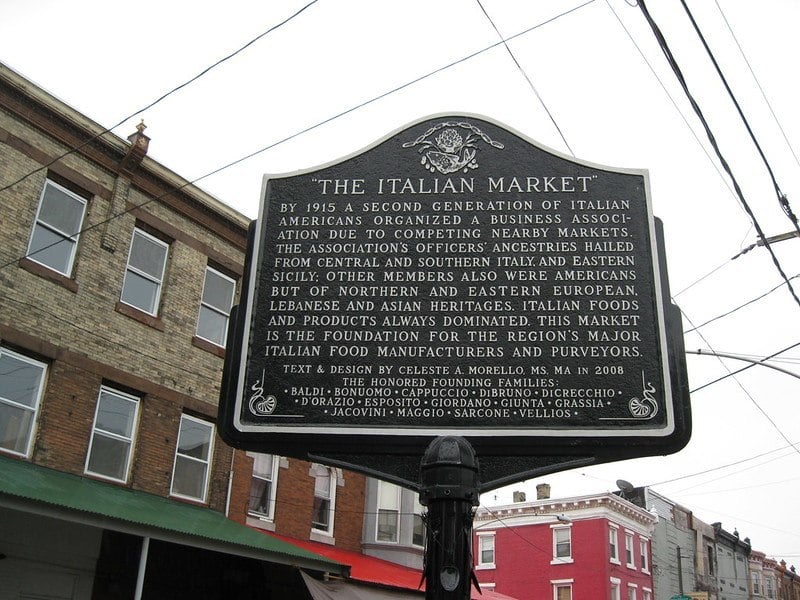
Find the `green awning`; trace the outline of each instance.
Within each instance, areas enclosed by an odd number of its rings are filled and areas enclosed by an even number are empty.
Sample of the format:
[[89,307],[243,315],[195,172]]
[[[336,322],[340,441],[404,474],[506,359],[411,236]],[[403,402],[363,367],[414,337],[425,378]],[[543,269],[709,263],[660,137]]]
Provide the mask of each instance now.
[[262,533],[228,519],[222,514],[213,510],[35,465],[24,461],[0,456],[0,507],[41,514],[98,527],[195,547],[347,576],[347,566]]

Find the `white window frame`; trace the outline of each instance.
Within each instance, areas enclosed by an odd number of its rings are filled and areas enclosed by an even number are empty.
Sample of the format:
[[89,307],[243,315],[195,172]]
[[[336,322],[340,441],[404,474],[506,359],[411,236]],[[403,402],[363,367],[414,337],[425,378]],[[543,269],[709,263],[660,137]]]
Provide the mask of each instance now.
[[[477,559],[476,570],[496,569],[496,531],[489,532],[477,532]],[[491,552],[491,561],[484,561],[484,552]]]
[[[120,302],[152,316],[157,316],[159,311],[160,304],[167,261],[169,256],[169,244],[138,227],[135,227],[132,234],[120,298]],[[161,266],[161,272],[158,278],[144,272],[131,265],[131,255],[134,244],[137,234],[156,244],[164,248],[164,259]],[[149,281],[156,284],[156,293],[154,298],[152,311],[124,300],[123,298],[129,273],[132,273]]]
[[643,573],[650,574],[649,547],[649,539],[644,537],[640,536],[639,541],[640,554],[641,570]]
[[[205,272],[203,290],[201,295],[195,332],[198,337],[220,347],[225,347],[227,340],[227,332],[231,309],[235,296],[237,284],[235,280],[216,269],[207,265]],[[205,301],[205,291],[208,280],[209,272],[231,284],[230,303],[225,311],[221,307],[213,306]],[[224,317],[226,326],[223,328],[221,340],[213,340],[200,334],[200,326],[204,308],[207,310]]]
[[638,584],[628,583],[627,586],[627,600],[637,600],[637,596]]
[[619,526],[609,522],[608,536],[609,548],[610,562],[618,565],[621,564],[619,550]]
[[9,356],[16,360],[26,363],[34,367],[39,368],[41,373],[37,383],[37,387],[34,393],[34,402],[32,407],[14,402],[5,397],[5,391],[0,387],[0,404],[10,407],[16,410],[20,410],[31,413],[31,418],[30,427],[27,433],[27,439],[24,451],[21,452],[13,449],[4,447],[0,448],[1,451],[17,456],[30,457],[36,433],[38,422],[38,413],[42,401],[47,373],[47,364],[33,359],[13,351],[0,345],[0,357],[4,354]]
[[[419,494],[415,492],[413,494],[413,503],[412,528],[412,532],[411,545],[417,547],[425,547],[426,532],[426,528],[423,516],[425,510],[419,500]],[[422,533],[422,543],[420,544],[415,543],[414,538],[418,522],[421,527]]]
[[[314,516],[315,508],[312,504],[312,533],[321,534],[332,538],[334,530],[334,525],[336,494],[336,489],[338,484],[337,469],[314,463],[312,466],[312,473],[315,479],[314,490],[314,504],[318,497],[329,502],[328,512],[329,520],[326,529],[316,526],[320,523],[314,521]],[[328,475],[328,497],[318,496],[317,481],[318,477],[324,477],[322,470],[326,471]]]
[[[87,203],[86,199],[50,179],[46,179],[40,195],[36,218],[31,232],[26,257],[42,266],[67,277],[71,277],[75,261],[80,233],[86,214]],[[41,211],[44,199],[49,187],[52,187],[78,201],[82,206],[80,217],[78,221],[78,231],[73,235],[58,229],[54,226],[41,220]],[[52,233],[71,243],[69,260],[66,271],[62,271],[36,257],[40,251],[34,251],[31,246],[33,241],[35,232],[40,227]],[[60,245],[61,241],[55,244]]]
[[[375,530],[375,543],[397,544],[400,540],[400,526],[401,504],[402,500],[401,489],[398,485],[378,479]],[[394,535],[393,539],[380,539],[380,518],[382,513],[390,513],[395,512],[394,527]]]
[[[195,501],[205,502],[207,497],[210,474],[214,449],[215,427],[213,423],[186,414],[182,414],[175,449],[170,494],[172,496]],[[205,465],[205,472],[204,479],[202,483],[202,492],[200,497],[196,497],[174,491],[175,483],[175,475],[179,464],[178,460],[179,456],[183,459]],[[208,428],[208,451],[206,459],[201,459],[181,453],[179,451],[184,422],[190,421]]]
[[625,538],[626,566],[631,569],[636,569],[635,563],[634,544],[634,532],[627,530],[624,531]]
[[611,600],[621,600],[621,580],[612,576],[610,579],[610,594]]
[[[551,525],[552,535],[552,556],[551,565],[565,564],[569,564],[574,562],[572,550],[572,524],[560,524],[556,525]],[[568,532],[569,555],[565,557],[558,557],[558,543],[557,536],[564,531]]]
[[[258,519],[271,522],[274,521],[275,509],[277,494],[277,487],[278,475],[280,464],[280,457],[277,455],[254,453],[246,453],[254,459],[253,470],[251,477],[251,493],[250,497],[252,498],[252,480],[256,479],[269,482],[270,487],[267,512],[262,512],[252,509],[250,500],[248,500],[248,514]],[[256,465],[259,458],[264,456],[272,456],[272,467],[268,477],[264,477],[256,473]]]
[[559,588],[560,589],[568,588],[570,591],[570,599],[574,598],[573,597],[573,589],[574,579],[565,579],[561,580],[550,580],[553,592],[552,600],[559,600],[558,595]]
[[652,600],[652,589],[645,587],[644,587],[642,591],[642,596],[643,600]]
[[[84,468],[84,472],[100,478],[123,483],[127,483],[130,471],[138,427],[140,398],[107,386],[101,386],[97,400],[91,435]],[[103,437],[127,444],[127,452],[125,457],[124,478],[119,478],[106,474],[91,470],[90,465],[94,444],[98,434]],[[101,405],[104,395],[110,395],[133,404],[133,411],[130,437],[99,428],[97,421]]]

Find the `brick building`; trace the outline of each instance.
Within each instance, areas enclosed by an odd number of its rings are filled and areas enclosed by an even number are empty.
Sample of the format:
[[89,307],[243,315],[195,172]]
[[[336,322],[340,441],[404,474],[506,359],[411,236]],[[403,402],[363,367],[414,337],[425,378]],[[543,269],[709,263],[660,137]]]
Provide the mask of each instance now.
[[[0,67],[0,442],[0,598],[234,597],[254,593],[303,598],[307,592],[296,566],[318,573],[347,574],[344,565],[244,526],[251,492],[254,458],[224,445],[217,435],[216,418],[227,322],[242,270],[248,221],[238,213],[146,156],[149,142],[142,125],[127,141],[113,135],[8,68]],[[310,535],[354,549],[359,547],[364,496],[364,477],[298,461],[284,462],[287,482],[275,512],[292,514],[277,531],[308,539]]]
[[613,494],[608,493],[554,500],[546,493],[536,501],[479,509],[475,519],[473,553],[477,578],[482,589],[495,591],[521,599],[541,599],[568,600],[586,598],[597,600],[654,600],[650,544],[657,519],[652,514]]
[[147,156],[150,141],[143,124],[124,141],[0,63],[0,438],[0,598],[37,597],[73,599],[266,597],[310,599],[326,573],[352,579],[334,584],[343,598],[342,584],[362,586],[357,597],[368,597],[374,586],[393,589],[397,597],[419,598],[424,534],[417,494],[358,474],[297,459],[233,450],[218,437],[216,421],[229,315],[239,293],[249,220]]

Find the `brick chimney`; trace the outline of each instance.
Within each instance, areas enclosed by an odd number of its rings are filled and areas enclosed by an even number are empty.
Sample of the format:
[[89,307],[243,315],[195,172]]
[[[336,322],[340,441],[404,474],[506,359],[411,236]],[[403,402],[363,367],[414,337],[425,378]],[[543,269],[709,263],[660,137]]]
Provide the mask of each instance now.
[[537,496],[537,500],[542,500],[550,498],[550,493],[551,487],[548,483],[537,484],[536,488]]

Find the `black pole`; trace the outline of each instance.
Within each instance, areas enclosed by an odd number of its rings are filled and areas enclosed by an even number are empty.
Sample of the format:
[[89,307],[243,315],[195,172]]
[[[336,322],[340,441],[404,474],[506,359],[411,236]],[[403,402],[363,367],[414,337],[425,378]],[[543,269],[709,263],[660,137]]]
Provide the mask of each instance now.
[[442,436],[430,443],[423,457],[420,478],[420,503],[427,508],[424,575],[426,580],[426,600],[469,600],[471,584],[474,578],[472,568],[472,538],[473,508],[479,505],[478,478],[478,466],[474,451],[470,443],[462,437]]

